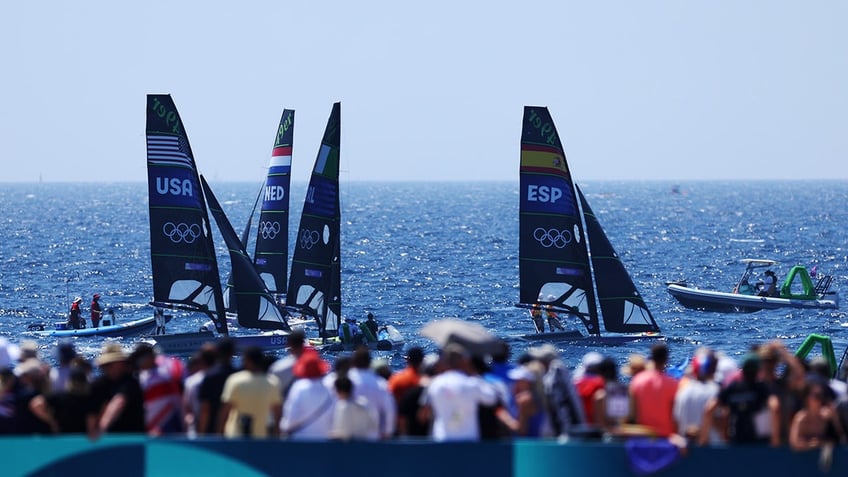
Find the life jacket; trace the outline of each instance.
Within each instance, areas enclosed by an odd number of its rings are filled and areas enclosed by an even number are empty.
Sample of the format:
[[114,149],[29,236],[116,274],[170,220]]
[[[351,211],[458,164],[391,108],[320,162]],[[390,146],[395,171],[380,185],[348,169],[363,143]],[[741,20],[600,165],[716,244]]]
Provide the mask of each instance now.
[[546,316],[549,318],[558,318],[558,314],[554,310],[552,305],[547,305],[545,308]]
[[534,304],[531,309],[531,316],[535,318],[540,318],[542,315],[542,310],[540,305],[538,304]]

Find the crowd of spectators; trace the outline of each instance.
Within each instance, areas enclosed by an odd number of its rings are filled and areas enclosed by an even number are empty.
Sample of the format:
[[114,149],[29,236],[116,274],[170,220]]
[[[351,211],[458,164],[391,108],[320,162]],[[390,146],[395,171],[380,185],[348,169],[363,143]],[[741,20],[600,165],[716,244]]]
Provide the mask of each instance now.
[[459,344],[449,343],[436,354],[426,354],[418,346],[407,349],[405,367],[395,372],[363,346],[350,353],[335,355],[332,365],[297,332],[290,335],[288,352],[278,360],[253,347],[237,352],[227,337],[205,345],[187,361],[160,354],[156,348],[141,342],[129,354],[116,342],[107,341],[93,363],[78,354],[71,343],[60,343],[55,350],[55,365],[48,364],[35,342],[25,342],[19,347],[0,337],[0,434],[86,434],[93,440],[105,433],[144,433],[150,436],[174,435],[305,440],[343,440],[430,439],[437,441],[464,441],[523,438],[604,438],[654,436],[689,445],[735,444],[785,446],[800,450],[845,443],[848,426],[848,386],[824,359],[800,360],[778,340],[751,347],[740,361],[705,347],[699,349],[684,368],[668,370],[669,350],[665,342],[653,344],[646,355],[633,354],[623,366],[598,352],[588,352],[573,369],[566,365],[553,345],[534,346],[513,361],[508,344],[487,356],[473,356]]

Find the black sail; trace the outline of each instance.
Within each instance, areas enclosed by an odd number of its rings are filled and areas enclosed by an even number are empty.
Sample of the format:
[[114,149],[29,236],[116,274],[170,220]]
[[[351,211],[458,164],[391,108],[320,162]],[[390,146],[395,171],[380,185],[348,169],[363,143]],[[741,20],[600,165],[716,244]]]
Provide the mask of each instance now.
[[524,110],[521,141],[519,228],[519,254],[520,300],[522,305],[544,304],[568,311],[581,319],[589,334],[600,334],[597,308],[585,234],[573,183],[562,144],[547,108],[526,106]]
[[219,333],[227,334],[221,286],[209,220],[195,162],[183,124],[170,95],[147,95],[146,130],[151,254],[154,295],[154,304],[182,307],[207,313],[212,317]]
[[210,209],[227,246],[231,261],[233,286],[231,291],[238,305],[238,321],[241,326],[247,328],[270,330],[275,329],[289,330],[285,314],[277,305],[275,300],[256,271],[250,258],[246,252],[243,243],[233,228],[217,199],[202,174],[201,181]]
[[597,294],[605,331],[618,333],[659,332],[659,328],[619,257],[579,187],[576,187],[584,216],[588,235],[591,259],[596,283]]
[[289,234],[288,232],[289,200],[293,146],[294,110],[285,109],[279,123],[261,199],[262,203],[258,227],[254,258],[255,267],[272,294],[285,294],[287,289]]
[[322,336],[330,336],[338,333],[339,318],[341,313],[340,258],[340,213],[339,190],[340,130],[340,103],[335,103],[329,118],[309,183],[293,254],[289,284],[286,301],[288,307],[304,309],[315,316]]

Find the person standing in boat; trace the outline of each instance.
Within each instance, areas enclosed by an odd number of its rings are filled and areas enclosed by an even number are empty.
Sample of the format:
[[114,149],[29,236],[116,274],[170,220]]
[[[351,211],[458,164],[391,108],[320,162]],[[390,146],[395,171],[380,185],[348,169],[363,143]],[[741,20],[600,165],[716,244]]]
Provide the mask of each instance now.
[[759,293],[759,296],[768,297],[774,297],[777,293],[776,289],[777,279],[776,274],[771,270],[766,270],[762,288]]
[[366,327],[370,330],[373,337],[376,341],[378,334],[378,324],[375,319],[373,313],[369,312],[367,315],[367,319],[365,322]]
[[549,304],[545,308],[545,312],[550,332],[561,331],[565,330],[560,321],[556,312],[553,307],[553,302],[557,298],[551,294],[548,298]]
[[531,319],[532,319],[537,333],[543,333],[545,327],[544,325],[543,312],[541,304],[537,302],[532,305],[530,311]]
[[82,302],[82,297],[76,297],[73,302],[71,306],[68,321],[68,327],[71,329],[80,329],[85,327],[84,320],[81,315],[80,303]]
[[94,293],[90,306],[92,327],[96,328],[99,327],[99,323],[102,316],[102,309],[99,302],[100,294]]

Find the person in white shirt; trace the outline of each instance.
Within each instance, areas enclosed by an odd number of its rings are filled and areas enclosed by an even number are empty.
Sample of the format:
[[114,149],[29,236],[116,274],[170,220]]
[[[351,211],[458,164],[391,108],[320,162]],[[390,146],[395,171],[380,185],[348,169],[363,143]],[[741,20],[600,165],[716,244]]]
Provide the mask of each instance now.
[[293,371],[296,379],[291,386],[283,408],[283,415],[280,421],[280,429],[282,434],[293,440],[324,440],[329,438],[332,424],[334,403],[336,399],[332,392],[323,384],[322,379],[329,370],[329,364],[321,358],[313,348],[307,348],[295,364]]
[[469,357],[465,349],[458,345],[451,343],[443,348],[442,359],[445,371],[433,378],[424,395],[425,405],[432,414],[432,438],[437,441],[474,441],[480,439],[480,433],[477,409],[480,404],[491,406],[497,401],[497,394],[494,386],[477,376],[469,376],[466,372],[469,365]]
[[354,352],[352,358],[352,367],[347,374],[353,384],[353,398],[358,399],[363,396],[369,404],[369,408],[379,425],[379,432],[370,437],[376,439],[387,439],[393,436],[396,425],[396,416],[397,412],[394,397],[388,389],[387,381],[378,375],[370,368],[371,358],[369,349],[365,346],[359,346]]
[[352,395],[353,384],[349,378],[343,376],[336,379],[334,385],[337,399],[334,410],[332,428],[330,434],[331,439],[348,440],[373,440],[379,431],[378,424],[374,419],[373,413],[368,410],[368,403],[364,398],[354,399]]

